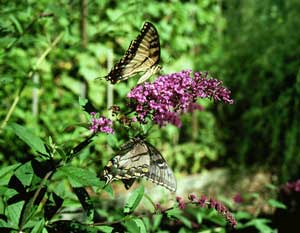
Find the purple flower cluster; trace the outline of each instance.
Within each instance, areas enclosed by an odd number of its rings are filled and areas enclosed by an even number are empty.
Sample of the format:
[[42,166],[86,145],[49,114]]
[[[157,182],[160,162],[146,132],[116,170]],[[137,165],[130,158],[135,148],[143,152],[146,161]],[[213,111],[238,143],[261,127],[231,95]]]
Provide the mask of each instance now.
[[213,198],[208,198],[204,195],[203,195],[199,198],[194,194],[190,194],[189,196],[189,200],[194,204],[196,204],[202,207],[202,208],[206,208],[205,207],[214,209],[220,214],[225,217],[226,220],[235,228],[237,225],[237,223],[234,217],[226,207],[219,201]]
[[102,132],[110,134],[113,134],[114,132],[114,131],[111,126],[112,126],[112,122],[111,120],[101,116],[98,118],[96,113],[94,112],[92,112],[90,113],[91,117],[91,125],[89,128],[89,130],[93,133]]
[[197,72],[192,73],[190,70],[185,70],[180,72],[162,76],[156,79],[156,81],[152,83],[145,82],[144,84],[136,86],[127,96],[131,101],[129,106],[136,114],[137,120],[143,123],[146,122],[146,118],[150,118],[158,125],[163,126],[170,123],[178,127],[182,126],[179,117],[179,115],[186,112],[191,112],[197,109],[202,111],[203,107],[195,103],[198,98],[211,98],[217,101],[222,101],[225,103],[233,104],[233,101],[230,96],[230,91],[226,88],[222,86],[222,82],[214,78],[207,79],[207,73]]
[[283,187],[284,191],[287,193],[296,192],[300,192],[300,179],[297,180],[293,182],[287,182]]

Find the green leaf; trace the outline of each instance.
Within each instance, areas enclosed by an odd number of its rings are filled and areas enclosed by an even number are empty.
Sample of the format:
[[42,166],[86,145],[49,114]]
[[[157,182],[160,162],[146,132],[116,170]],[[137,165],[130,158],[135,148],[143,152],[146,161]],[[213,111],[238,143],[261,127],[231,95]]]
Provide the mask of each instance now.
[[28,145],[35,151],[39,152],[43,154],[47,154],[47,152],[44,145],[44,142],[37,136],[28,129],[18,124],[14,123],[13,123],[9,125],[11,126],[11,127],[19,138],[25,142]]
[[281,202],[278,201],[274,199],[269,199],[268,201],[269,205],[271,205],[273,207],[282,209],[286,209],[287,208],[286,205],[285,205]]
[[158,228],[161,222],[163,215],[161,214],[157,214],[153,216],[153,223],[151,231],[152,229],[152,231],[156,231]]
[[205,216],[205,218],[210,220],[212,222],[216,223],[216,224],[221,226],[225,226],[227,223],[223,216],[218,213],[217,210],[213,209],[210,209],[208,215]]
[[19,224],[20,228],[23,228],[23,226],[29,223],[36,212],[38,208],[39,203],[41,202],[45,194],[46,190],[46,188],[44,188],[40,189],[34,190],[34,195],[32,195],[30,199],[27,201],[26,202],[22,210],[21,215],[21,220]]
[[148,216],[144,216],[143,218],[142,216],[142,220],[147,231],[148,232],[150,232],[152,224],[150,221],[150,218]]
[[44,227],[45,222],[44,219],[42,219],[36,223],[34,227],[31,231],[31,233],[38,233],[42,232],[42,231]]
[[250,221],[243,226],[252,226],[256,227],[259,231],[259,232],[264,233],[272,233],[274,232],[272,228],[270,228],[267,224],[271,222],[269,219],[254,219]]
[[197,223],[202,224],[203,218],[203,213],[201,212],[197,212],[195,218],[196,216],[197,222]]
[[173,217],[179,220],[186,226],[189,228],[193,227],[192,226],[192,224],[189,219],[182,215],[182,211],[176,208],[169,210],[165,213],[167,213],[167,217],[169,218],[173,218]]
[[[110,197],[114,197],[114,192],[111,186],[112,185],[106,185],[104,189],[110,196]],[[103,182],[102,180],[101,182]],[[105,183],[104,184],[105,186]]]
[[88,102],[89,101],[85,98],[83,98],[79,96],[79,105],[81,106],[85,106]]
[[100,180],[97,177],[95,173],[87,169],[80,168],[71,166],[66,166],[58,169],[58,173],[62,173],[66,176],[67,176],[70,182],[72,187],[78,187],[95,186],[99,186],[102,184]]
[[13,173],[11,172],[17,168],[17,167],[21,165],[21,163],[16,163],[16,164],[5,167],[2,167],[0,170],[0,186],[2,186],[7,185],[12,175],[11,173],[10,175],[10,172]]
[[114,228],[109,226],[95,226],[96,230],[97,229],[101,231],[99,232],[110,233],[112,232]]
[[12,225],[12,222],[7,222],[2,219],[0,219],[0,228],[9,228],[16,229],[17,231],[18,227],[19,226],[16,226]]
[[266,187],[270,189],[270,190],[274,190],[277,191],[278,189],[278,187],[276,185],[268,183],[267,185],[266,183]]
[[133,212],[136,208],[140,202],[144,194],[144,187],[142,184],[141,186],[134,190],[130,197],[128,199],[125,205],[123,212],[127,214]]
[[126,228],[129,233],[137,233],[135,232],[143,233],[147,233],[146,228],[143,221],[140,219],[135,217],[133,218],[132,218],[124,223],[124,224]]
[[20,202],[15,203],[8,206],[6,210],[7,211],[7,215],[9,222],[15,227],[13,228],[18,228],[20,216],[21,216],[22,209],[25,202],[24,201],[20,201]]
[[34,175],[34,173],[33,169],[31,165],[31,162],[29,161],[18,168],[15,173],[16,176],[21,182],[24,186],[30,186],[31,183]]
[[235,217],[237,220],[244,219],[251,219],[252,217],[252,215],[250,213],[242,211],[238,211],[235,215]]
[[5,167],[1,167],[0,172],[0,176],[1,178],[11,171],[12,171],[16,168],[22,164],[20,163],[16,163],[16,164]]

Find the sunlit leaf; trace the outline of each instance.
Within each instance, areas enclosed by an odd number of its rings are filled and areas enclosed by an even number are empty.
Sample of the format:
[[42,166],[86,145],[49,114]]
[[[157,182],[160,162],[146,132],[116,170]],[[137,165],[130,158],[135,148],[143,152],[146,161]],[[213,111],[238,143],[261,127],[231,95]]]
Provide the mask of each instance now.
[[36,223],[34,227],[31,231],[31,233],[38,233],[42,232],[42,231],[44,227],[45,221],[46,220],[42,219],[40,220]]
[[25,202],[24,201],[20,201],[20,202],[15,203],[8,206],[6,209],[9,222],[16,228],[18,228],[20,218],[22,209]]
[[114,228],[110,226],[95,226],[95,228],[99,230],[101,232],[107,233],[111,233],[112,232]]
[[58,169],[58,172],[62,173],[67,176],[73,188],[74,187],[78,187],[95,186],[99,186],[102,184],[99,179],[96,175],[97,174],[87,169],[80,168],[71,166],[66,166]]
[[143,233],[147,233],[146,228],[143,221],[140,219],[135,217],[133,218],[132,218],[124,223],[125,227],[126,227],[128,232],[131,233],[137,233],[135,232]]
[[123,212],[127,214],[133,212],[136,208],[140,202],[144,194],[144,186],[142,185],[136,189],[132,192],[130,197],[128,199],[125,205]]
[[24,186],[29,186],[31,184],[34,174],[33,168],[32,167],[31,162],[27,162],[21,166],[16,170],[15,174],[20,181],[21,181]]

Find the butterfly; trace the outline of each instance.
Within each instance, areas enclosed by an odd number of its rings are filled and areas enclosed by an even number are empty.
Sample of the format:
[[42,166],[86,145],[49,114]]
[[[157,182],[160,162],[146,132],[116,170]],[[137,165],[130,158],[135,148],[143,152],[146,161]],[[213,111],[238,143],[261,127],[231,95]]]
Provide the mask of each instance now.
[[151,76],[161,70],[161,66],[158,64],[160,60],[160,45],[159,36],[157,31],[153,24],[149,22],[145,22],[139,34],[136,39],[132,41],[124,56],[120,60],[119,62],[114,65],[110,72],[105,78],[108,82],[109,81],[114,84],[120,81],[125,80],[134,75],[141,72],[145,72],[138,81],[138,84],[143,82],[147,80]]
[[160,152],[152,145],[144,140],[137,137],[130,140],[121,146],[119,151],[107,164],[104,169],[104,175],[107,184],[115,180],[122,180],[124,184],[126,189],[130,188],[134,182],[136,178],[143,177],[151,181],[156,184],[163,186],[171,191],[176,192],[176,180],[174,175],[172,171],[168,166],[165,160],[162,156]]

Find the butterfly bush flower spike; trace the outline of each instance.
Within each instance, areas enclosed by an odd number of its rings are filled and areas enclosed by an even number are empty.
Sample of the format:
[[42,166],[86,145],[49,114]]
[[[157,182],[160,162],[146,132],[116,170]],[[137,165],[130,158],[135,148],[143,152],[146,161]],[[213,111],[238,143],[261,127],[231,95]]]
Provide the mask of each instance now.
[[131,101],[129,106],[136,114],[138,120],[142,123],[146,122],[146,118],[150,118],[158,125],[163,126],[170,123],[178,127],[181,127],[180,115],[187,112],[192,112],[195,110],[203,110],[202,106],[196,103],[198,98],[209,98],[226,103],[232,104],[233,102],[230,96],[230,91],[226,88],[222,86],[222,82],[213,78],[207,78],[207,73],[197,72],[192,73],[190,70],[185,70],[180,72],[162,76],[156,79],[156,81],[152,83],[147,82],[142,85],[136,86],[127,96]]
[[106,118],[102,116],[98,117],[97,116],[95,112],[91,112],[93,113],[90,113],[91,117],[91,125],[89,129],[92,133],[103,132],[109,134],[114,134],[114,130],[112,128],[112,122],[111,120]]
[[188,198],[191,202],[192,203],[204,208],[214,209],[228,221],[230,225],[234,228],[237,226],[237,222],[234,217],[231,213],[225,206],[224,204],[217,200],[213,198],[209,198],[204,195],[203,195],[199,198],[194,194],[190,194]]

